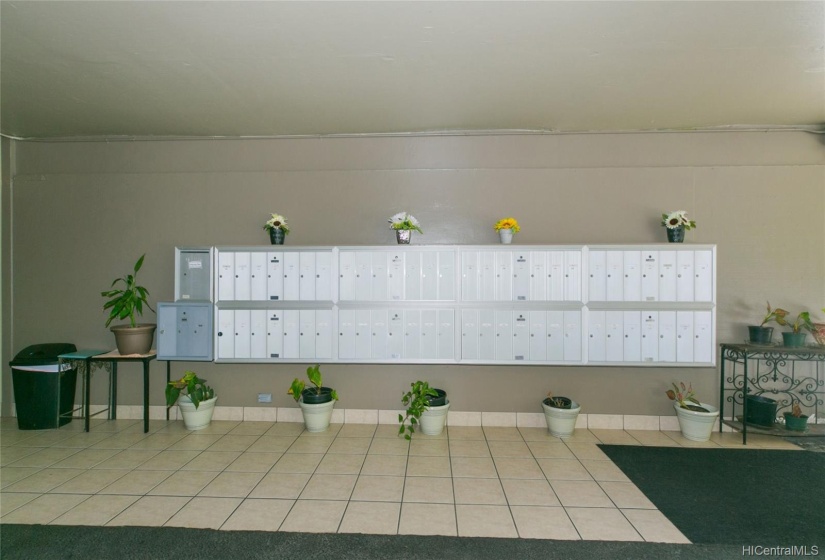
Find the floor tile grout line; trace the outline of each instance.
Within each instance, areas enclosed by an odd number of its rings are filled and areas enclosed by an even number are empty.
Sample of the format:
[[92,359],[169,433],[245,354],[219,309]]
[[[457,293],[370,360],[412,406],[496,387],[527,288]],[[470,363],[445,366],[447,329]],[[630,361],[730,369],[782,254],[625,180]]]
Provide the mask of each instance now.
[[[356,477],[355,482],[350,492],[349,497],[346,501],[345,509],[339,521],[335,532],[336,534],[341,532],[341,527],[348,512],[353,495],[358,484],[359,479],[363,470],[363,466],[366,461],[366,455],[359,468],[359,472],[355,475]],[[375,431],[370,439],[370,443],[367,447],[367,452],[373,443]],[[330,446],[330,449],[339,436],[340,430]],[[326,456],[320,460],[319,465],[321,464]],[[399,520],[400,518],[400,508],[399,510]]]
[[[451,480],[455,481],[454,472],[452,466],[452,456],[453,455],[449,454],[450,460],[450,476]],[[131,472],[135,471],[140,470],[137,466],[135,467],[130,468],[132,469],[117,469],[120,470],[127,470],[127,472]],[[690,448],[695,446],[685,446],[680,444],[682,443],[674,440],[676,445],[682,447],[686,447]],[[328,447],[326,452],[322,454],[323,456],[321,460],[325,457],[329,455],[329,447]],[[53,493],[50,491],[54,489],[49,489],[51,490],[45,493],[37,493],[38,497],[42,497],[44,494],[49,493]],[[131,448],[124,448],[122,449],[117,449],[117,453],[120,453],[129,449]],[[707,447],[723,447],[714,442],[714,444]],[[410,448],[408,448],[406,457],[408,461],[410,455]],[[226,432],[219,435],[223,437],[230,434],[231,432],[232,431],[228,432]],[[311,476],[316,473],[317,473],[318,465],[310,475]],[[363,471],[363,463],[362,466],[357,476],[361,476],[361,474]],[[248,493],[246,498],[239,498],[241,503],[247,499],[249,494]],[[170,449],[168,447],[160,450],[157,450],[158,453],[160,453],[165,450],[166,450]],[[531,455],[534,460],[538,460],[537,459],[531,449]],[[489,449],[489,440],[487,440],[485,435],[485,443],[487,443],[488,451]],[[220,472],[228,472],[226,465]],[[350,499],[346,501],[348,503],[353,500],[352,499],[352,491],[350,494]],[[67,438],[71,437],[75,437],[70,433],[67,433],[66,436]],[[497,472],[499,483],[501,483],[501,479],[497,469],[496,473]],[[195,498],[193,497],[188,497],[187,503],[191,502],[191,500]],[[239,456],[244,454],[246,452],[244,451],[238,451]],[[596,441],[603,441],[594,435],[593,436],[595,440],[596,438]],[[87,469],[77,469],[79,470],[83,470],[87,472],[88,472],[92,469],[85,468]],[[256,441],[266,433],[264,431],[264,434],[262,434],[258,435],[258,438],[254,441]],[[525,435],[521,434],[521,437],[525,444],[527,440],[524,440],[524,436]],[[140,498],[145,497],[149,495],[148,492],[147,493],[141,496],[140,497]],[[334,440],[338,438],[338,434],[336,434],[333,439]],[[575,459],[581,463],[582,459],[577,458]],[[199,454],[204,452],[206,450],[199,450]],[[43,470],[43,468],[39,468],[37,472],[39,472]],[[174,472],[178,472],[181,470],[176,468]],[[601,482],[603,481],[595,481],[600,484],[599,485],[601,488]],[[449,448],[449,434],[448,436],[448,450]],[[91,446],[87,446],[86,449],[92,448],[91,447]],[[455,489],[454,491],[454,501],[455,503]],[[140,463],[140,465],[145,464],[145,460],[144,462]],[[270,467],[270,470],[266,472],[270,472],[273,467]],[[261,475],[262,477],[266,475],[267,474],[265,473]],[[15,511],[20,508],[19,507],[14,510],[11,511]],[[376,439],[375,438],[374,434],[372,440]],[[643,443],[639,442],[641,445],[645,445]],[[58,493],[64,495],[67,493]],[[81,450],[85,448],[77,448]],[[163,483],[162,482],[162,481],[158,483],[159,484]],[[510,505],[508,499],[508,506]],[[400,522],[400,515],[399,517],[399,524]],[[405,474],[405,480],[406,478],[406,472]],[[511,512],[511,516],[512,514],[512,510],[510,510]],[[635,440],[636,439],[631,437],[633,436],[630,437]],[[627,518],[626,514],[624,517]],[[60,486],[59,484],[56,488]],[[454,508],[456,504],[454,503]],[[618,509],[622,509],[620,508],[615,508]],[[247,435],[249,434],[245,434],[243,435]],[[147,461],[149,460],[151,459],[147,459]],[[612,499],[611,497],[611,501],[613,501]],[[630,522],[629,520],[628,518],[628,522]],[[634,529],[635,531],[635,527],[634,525]],[[280,460],[280,456],[279,459],[277,460]],[[154,488],[158,486],[153,487]],[[591,443],[593,442],[588,442]],[[529,444],[528,447],[529,449]],[[545,477],[546,479],[546,474]],[[506,493],[505,496],[506,498]],[[87,495],[90,496],[92,495]],[[91,498],[86,498],[89,499]],[[31,502],[26,502],[29,503]],[[615,501],[614,504],[615,506]],[[10,513],[12,512],[7,512]],[[340,523],[339,526],[340,528]]]

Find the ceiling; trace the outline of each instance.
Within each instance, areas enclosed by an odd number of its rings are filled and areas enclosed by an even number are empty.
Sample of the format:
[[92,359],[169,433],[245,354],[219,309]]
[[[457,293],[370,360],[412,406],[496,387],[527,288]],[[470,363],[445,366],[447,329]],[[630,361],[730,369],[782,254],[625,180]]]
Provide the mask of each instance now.
[[0,7],[0,128],[4,135],[20,138],[215,137],[523,131],[558,132],[793,127],[825,131],[825,0],[802,2],[641,1],[371,2],[32,1],[2,0]]

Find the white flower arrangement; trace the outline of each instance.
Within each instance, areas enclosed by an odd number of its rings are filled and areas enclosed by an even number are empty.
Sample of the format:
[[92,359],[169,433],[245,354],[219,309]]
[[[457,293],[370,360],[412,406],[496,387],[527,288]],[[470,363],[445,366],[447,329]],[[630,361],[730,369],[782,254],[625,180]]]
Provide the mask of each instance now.
[[390,217],[388,221],[390,224],[390,229],[397,230],[414,230],[423,234],[423,231],[421,230],[419,221],[413,216],[405,212],[400,212]]
[[666,214],[662,214],[662,220],[661,224],[669,229],[675,229],[681,226],[683,226],[685,230],[690,230],[696,227],[696,222],[688,219],[684,210],[679,210]]
[[286,236],[290,231],[284,216],[277,214],[271,214],[271,218],[267,220],[263,228],[266,230],[279,229],[283,231]]

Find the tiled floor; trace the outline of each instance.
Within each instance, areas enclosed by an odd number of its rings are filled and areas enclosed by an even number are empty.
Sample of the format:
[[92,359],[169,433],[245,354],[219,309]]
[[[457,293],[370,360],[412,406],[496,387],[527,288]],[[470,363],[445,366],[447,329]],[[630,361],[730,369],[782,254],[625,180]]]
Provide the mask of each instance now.
[[[216,421],[203,431],[187,433],[181,422],[152,421],[150,434],[144,434],[140,420],[95,421],[91,433],[82,432],[82,422],[75,421],[58,430],[19,431],[14,418],[0,419],[0,523],[171,526],[239,530],[404,534],[630,541],[689,542],[597,447],[598,443],[667,446],[711,446],[742,447],[739,433],[715,434],[707,445],[687,441],[677,432],[601,430],[579,430],[567,442],[552,437],[542,428],[450,427],[438,438],[416,434],[411,443],[397,437],[396,425],[337,424],[321,435],[304,432],[302,424]],[[781,439],[750,434],[748,447],[797,448]]]

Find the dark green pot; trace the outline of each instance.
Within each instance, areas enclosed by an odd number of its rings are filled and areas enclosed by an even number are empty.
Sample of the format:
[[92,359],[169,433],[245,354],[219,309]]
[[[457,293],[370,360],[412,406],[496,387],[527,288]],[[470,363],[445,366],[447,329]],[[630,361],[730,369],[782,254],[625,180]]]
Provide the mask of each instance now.
[[805,342],[807,335],[807,333],[782,332],[784,346],[789,347],[801,347],[805,346]]
[[683,243],[685,235],[685,230],[684,226],[679,226],[675,228],[666,228],[667,234],[668,242],[675,243]]
[[[553,399],[547,398],[543,399],[543,404],[551,407],[563,409],[572,409],[572,399],[565,397],[553,397]],[[560,402],[561,406],[557,406]]]
[[426,398],[430,407],[436,407],[445,405],[447,401],[446,397],[446,393],[444,390],[433,388],[438,394],[435,397],[431,396],[427,396]]
[[285,233],[282,229],[278,228],[271,228],[269,232],[271,244],[276,245],[283,245],[285,240]]
[[789,411],[784,413],[785,422],[785,426],[787,430],[796,431],[805,431],[807,428],[807,424],[808,416],[804,415],[797,417],[793,416]]
[[749,326],[749,339],[752,344],[770,344],[772,341],[773,327]]
[[746,400],[747,411],[746,412],[746,423],[764,427],[773,427],[776,418],[777,404],[775,400],[766,397],[754,395],[747,395]]
[[332,400],[332,389],[327,387],[321,387],[320,392],[315,388],[307,388],[303,390],[301,394],[303,402],[306,404],[321,404],[329,402]]

